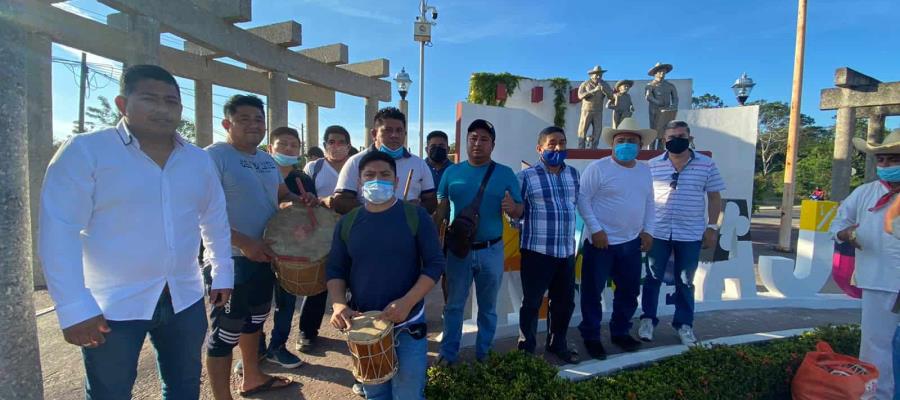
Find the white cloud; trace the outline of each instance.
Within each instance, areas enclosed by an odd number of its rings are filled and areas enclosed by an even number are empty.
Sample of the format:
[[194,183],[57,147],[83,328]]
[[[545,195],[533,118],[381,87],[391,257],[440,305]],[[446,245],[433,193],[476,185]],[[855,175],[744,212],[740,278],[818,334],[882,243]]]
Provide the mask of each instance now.
[[366,19],[388,24],[401,24],[404,20],[394,16],[368,8],[362,8],[354,5],[354,2],[339,0],[305,0],[306,3],[313,3],[321,7],[325,8],[342,15],[358,18]]

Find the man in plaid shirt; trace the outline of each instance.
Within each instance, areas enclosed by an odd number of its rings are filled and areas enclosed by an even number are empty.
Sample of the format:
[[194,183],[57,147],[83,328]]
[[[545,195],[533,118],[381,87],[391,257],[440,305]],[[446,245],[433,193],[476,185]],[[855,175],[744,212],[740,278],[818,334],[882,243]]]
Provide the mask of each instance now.
[[523,297],[519,320],[520,332],[518,348],[529,353],[535,352],[538,315],[545,292],[549,292],[548,334],[545,348],[567,363],[578,363],[577,353],[567,347],[566,335],[574,307],[574,281],[575,227],[579,178],[579,172],[563,163],[566,156],[566,137],[562,128],[551,126],[541,131],[538,136],[537,152],[542,156],[539,163],[518,173],[524,205],[520,238]]

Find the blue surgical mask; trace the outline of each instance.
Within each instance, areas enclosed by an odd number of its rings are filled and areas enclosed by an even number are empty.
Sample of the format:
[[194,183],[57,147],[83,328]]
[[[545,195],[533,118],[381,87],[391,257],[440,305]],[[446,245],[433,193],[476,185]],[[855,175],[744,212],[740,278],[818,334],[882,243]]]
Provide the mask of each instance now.
[[549,166],[553,167],[561,165],[567,157],[567,150],[556,151],[552,150],[544,150],[541,155],[544,162]]
[[404,148],[405,147],[401,146],[394,150],[389,149],[388,147],[383,144],[379,146],[379,151],[386,153],[395,159],[400,159],[404,154]]
[[292,156],[281,154],[282,153],[273,152],[271,155],[277,164],[284,167],[292,166],[298,163],[298,156]]
[[372,180],[364,183],[362,189],[362,193],[363,197],[367,202],[375,204],[383,204],[393,198],[394,194],[393,182],[380,180]]
[[877,167],[876,170],[878,177],[882,180],[892,183],[896,182],[900,182],[900,165],[895,165],[888,167]]
[[615,158],[620,161],[627,162],[634,160],[637,157],[639,149],[637,144],[631,143],[620,143],[615,145],[614,151],[615,153]]

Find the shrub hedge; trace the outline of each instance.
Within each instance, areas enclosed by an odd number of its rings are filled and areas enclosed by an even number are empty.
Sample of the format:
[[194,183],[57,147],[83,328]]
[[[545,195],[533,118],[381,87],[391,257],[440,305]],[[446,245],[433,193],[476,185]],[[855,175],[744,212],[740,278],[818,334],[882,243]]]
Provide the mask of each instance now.
[[683,354],[653,363],[641,368],[579,382],[572,382],[558,377],[556,368],[541,359],[515,351],[501,355],[493,355],[482,363],[463,364],[449,368],[431,368],[428,373],[427,398],[463,400],[474,399],[506,400],[519,399],[622,399],[633,400],[692,399],[790,399],[790,383],[806,352],[813,350],[820,339],[828,342],[836,352],[858,356],[860,332],[856,325],[822,327],[801,336],[761,343],[732,346],[719,345],[696,347]]

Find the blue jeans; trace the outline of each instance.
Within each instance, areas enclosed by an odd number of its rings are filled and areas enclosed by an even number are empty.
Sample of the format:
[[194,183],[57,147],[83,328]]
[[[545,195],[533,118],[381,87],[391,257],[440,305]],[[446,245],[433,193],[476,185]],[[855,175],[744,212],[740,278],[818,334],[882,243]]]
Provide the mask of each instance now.
[[162,397],[167,400],[199,398],[201,366],[201,352],[207,329],[207,320],[202,299],[178,313],[174,313],[169,293],[164,291],[158,302],[151,320],[107,321],[111,331],[105,335],[106,342],[95,349],[82,348],[86,375],[85,384],[85,398],[89,400],[122,399],[131,399],[141,349],[148,333],[156,351],[158,371],[161,380]]
[[366,399],[391,400],[401,400],[424,399],[424,392],[426,380],[427,360],[427,338],[414,339],[408,331],[401,328],[395,335],[395,349],[397,357],[398,369],[396,373],[390,381],[376,385],[363,385]]
[[463,314],[470,287],[474,280],[478,307],[477,320],[476,356],[479,360],[485,358],[492,346],[497,324],[496,304],[504,270],[503,265],[504,261],[503,242],[501,241],[485,249],[473,250],[463,260],[450,253],[448,257],[446,275],[448,286],[448,299],[444,311],[443,336],[439,355],[452,364],[457,361],[462,333]]
[[895,331],[893,342],[893,368],[895,391],[894,396],[894,400],[900,400],[900,325],[898,325]]
[[649,254],[649,270],[643,284],[642,299],[642,309],[643,313],[640,318],[651,318],[654,325],[658,324],[657,312],[660,287],[670,255],[674,252],[674,264],[675,292],[673,297],[667,299],[667,304],[675,304],[675,310],[672,325],[677,329],[684,325],[693,326],[695,300],[693,280],[699,261],[702,241],[683,241],[663,240],[654,238],[653,246]]
[[637,238],[627,242],[609,246],[605,249],[598,249],[585,240],[583,248],[581,311],[582,309],[582,321],[578,326],[584,341],[599,341],[601,337],[602,310],[601,295],[606,286],[607,280],[611,277],[616,286],[614,294],[612,317],[609,324],[611,336],[619,336],[628,335],[632,325],[631,320],[637,308],[637,299],[640,288],[641,260],[640,239]]
[[[273,318],[273,328],[271,334],[271,340],[267,349],[276,349],[285,345],[290,334],[297,297],[283,289],[280,285],[276,284],[274,297],[275,305],[275,310]],[[324,316],[327,299],[327,290],[317,295],[305,297],[301,309],[299,328],[306,339],[314,339],[318,337],[318,331]],[[260,335],[260,355],[266,350],[265,341],[265,335]]]

